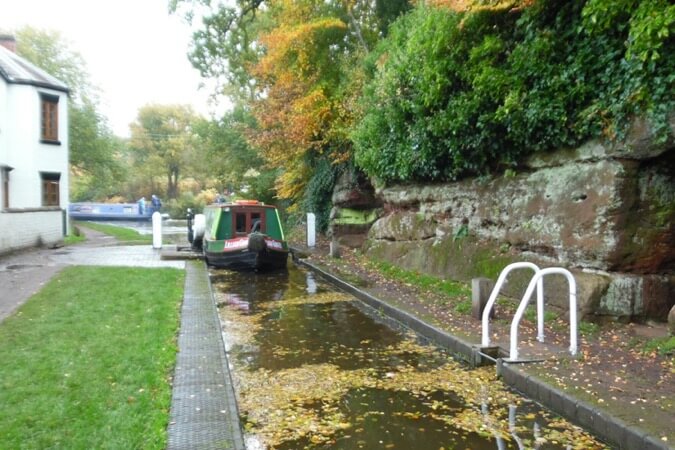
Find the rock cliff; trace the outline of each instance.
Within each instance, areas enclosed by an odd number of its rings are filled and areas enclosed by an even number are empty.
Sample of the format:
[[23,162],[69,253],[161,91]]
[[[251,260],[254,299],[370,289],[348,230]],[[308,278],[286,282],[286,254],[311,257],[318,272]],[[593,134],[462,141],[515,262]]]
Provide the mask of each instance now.
[[[579,309],[582,317],[591,314],[627,320],[645,318],[665,320],[675,301],[675,147],[672,140],[657,145],[651,139],[648,124],[637,120],[625,143],[612,145],[594,140],[581,147],[532,156],[520,169],[492,179],[475,178],[447,184],[391,186],[376,191],[384,206],[380,217],[370,228],[364,248],[373,257],[392,261],[404,267],[445,277],[466,280],[479,276],[497,277],[502,268],[510,262],[528,260],[543,266],[560,266],[572,270],[579,285]],[[563,278],[554,276],[545,279],[547,302],[567,310],[567,289]],[[506,291],[518,299],[531,275],[513,273]]]

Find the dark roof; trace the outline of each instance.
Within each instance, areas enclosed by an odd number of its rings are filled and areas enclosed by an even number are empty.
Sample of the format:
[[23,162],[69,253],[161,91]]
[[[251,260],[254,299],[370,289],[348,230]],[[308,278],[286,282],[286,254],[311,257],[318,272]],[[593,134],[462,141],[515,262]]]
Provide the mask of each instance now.
[[64,83],[13,52],[0,45],[0,76],[6,80],[9,84],[24,84],[53,89],[68,93],[69,89]]

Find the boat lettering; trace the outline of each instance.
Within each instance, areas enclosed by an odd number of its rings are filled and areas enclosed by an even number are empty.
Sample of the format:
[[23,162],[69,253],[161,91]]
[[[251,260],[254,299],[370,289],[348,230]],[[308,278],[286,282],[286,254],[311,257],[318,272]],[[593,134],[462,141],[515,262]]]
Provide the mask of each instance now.
[[226,248],[234,248],[247,247],[248,245],[248,238],[246,237],[242,238],[230,240],[226,240],[224,244],[225,249]]
[[266,239],[265,242],[268,248],[272,248],[281,250],[283,247],[281,242],[269,239]]

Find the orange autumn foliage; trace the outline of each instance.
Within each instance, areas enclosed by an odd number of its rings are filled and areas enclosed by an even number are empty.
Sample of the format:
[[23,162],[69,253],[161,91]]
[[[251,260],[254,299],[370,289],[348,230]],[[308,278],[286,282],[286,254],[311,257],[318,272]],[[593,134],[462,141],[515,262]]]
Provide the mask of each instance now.
[[339,44],[347,30],[347,24],[335,18],[318,18],[308,21],[306,8],[301,5],[296,7],[288,6],[283,9],[278,26],[259,39],[267,52],[251,70],[260,84],[262,93],[253,106],[253,113],[258,122],[259,129],[248,137],[261,151],[270,166],[284,168],[284,173],[277,181],[278,195],[282,198],[297,198],[302,194],[309,172],[305,164],[307,152],[322,153],[326,147],[327,134],[335,117],[336,100],[332,98],[331,88],[335,71],[335,61],[332,46]]

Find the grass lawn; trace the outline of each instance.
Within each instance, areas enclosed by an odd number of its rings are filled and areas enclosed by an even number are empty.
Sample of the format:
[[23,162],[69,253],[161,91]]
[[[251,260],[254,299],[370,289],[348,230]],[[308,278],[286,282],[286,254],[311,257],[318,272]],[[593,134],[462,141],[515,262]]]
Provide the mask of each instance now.
[[139,244],[146,244],[152,242],[152,235],[143,235],[134,230],[128,228],[105,224],[90,222],[79,222],[77,226],[82,226],[88,228],[113,236],[123,243],[132,244],[138,243]]
[[71,267],[65,269],[10,317],[0,325],[0,448],[135,449],[161,449],[166,447],[166,432],[171,396],[169,380],[175,361],[179,311],[183,290],[184,272],[176,269],[157,269],[102,267]]

